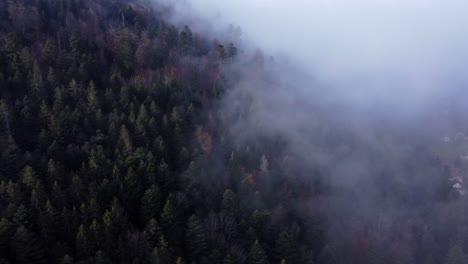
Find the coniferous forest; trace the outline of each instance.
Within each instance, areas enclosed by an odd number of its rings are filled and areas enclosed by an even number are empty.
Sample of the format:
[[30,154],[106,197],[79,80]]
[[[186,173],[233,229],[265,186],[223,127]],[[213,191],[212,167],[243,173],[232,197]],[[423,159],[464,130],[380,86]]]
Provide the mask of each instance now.
[[[167,19],[165,7],[135,0],[34,0],[22,1],[0,0],[0,263],[170,263],[177,264],[244,263],[251,264],[280,263],[357,263],[386,264],[436,263],[457,264],[467,263],[468,243],[468,226],[463,199],[453,195],[445,182],[447,170],[430,151],[416,143],[410,151],[415,151],[402,170],[390,171],[384,166],[374,168],[373,202],[385,209],[375,220],[369,211],[342,201],[359,195],[338,189],[326,180],[328,169],[323,166],[302,166],[287,149],[287,141],[273,135],[237,141],[227,127],[233,119],[241,119],[248,115],[248,109],[227,113],[220,106],[223,97],[234,85],[242,72],[231,66],[244,55],[235,44],[195,32],[188,26],[175,25]],[[369,160],[376,161],[382,153],[373,152],[350,135],[326,132],[320,137],[332,150],[345,140],[365,152]],[[436,188],[422,186],[407,174],[421,173],[420,164],[424,164],[424,172]],[[269,62],[256,57],[248,60],[251,68],[259,71]]]

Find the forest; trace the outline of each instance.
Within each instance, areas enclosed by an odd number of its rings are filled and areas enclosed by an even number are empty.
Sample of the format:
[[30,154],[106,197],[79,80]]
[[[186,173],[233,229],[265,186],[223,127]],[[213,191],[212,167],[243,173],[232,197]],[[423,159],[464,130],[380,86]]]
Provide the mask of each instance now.
[[[269,60],[259,53],[252,55],[241,51],[238,44],[193,31],[189,25],[178,25],[169,20],[167,7],[143,0],[0,0],[0,263],[88,263],[257,264],[276,263],[357,264],[468,263],[468,221],[466,197],[454,194],[447,181],[452,167],[464,168],[459,160],[442,161],[426,144],[426,139],[415,139],[415,135],[397,134],[389,141],[412,142],[405,145],[405,156],[396,161],[369,145],[356,135],[338,130],[324,119],[322,131],[309,131],[314,137],[302,139],[314,146],[308,153],[324,149],[338,154],[331,165],[298,154],[284,136],[273,133],[259,133],[239,138],[232,125],[245,123],[255,105],[244,94],[231,93],[247,72],[269,80]],[[373,164],[366,167],[371,178],[359,180],[351,186],[337,184],[333,167],[347,159]],[[222,107],[226,98],[239,101],[235,108]],[[352,147],[352,151],[343,149],[343,143]]]

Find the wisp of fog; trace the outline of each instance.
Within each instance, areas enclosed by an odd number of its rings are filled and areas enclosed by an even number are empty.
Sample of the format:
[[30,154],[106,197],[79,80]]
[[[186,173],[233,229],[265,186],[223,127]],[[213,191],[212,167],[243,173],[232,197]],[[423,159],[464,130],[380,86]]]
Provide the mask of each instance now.
[[[291,0],[287,1],[275,0],[233,1],[193,0],[179,6],[179,13],[196,15],[208,21],[212,29],[223,30],[229,23],[241,27],[243,41],[261,49],[267,53],[293,61],[304,71],[326,86],[329,94],[333,91],[333,95],[361,106],[370,105],[389,104],[393,111],[405,109],[407,115],[434,107],[433,103],[442,103],[466,94],[461,88],[468,83],[468,77],[466,73],[468,57],[468,20],[465,15],[468,5],[466,1],[450,0],[446,1],[434,0],[423,1],[383,0],[372,1],[366,0]],[[300,88],[306,91],[312,88],[307,80],[301,80],[302,84]]]
[[[246,54],[261,50],[267,59],[267,71],[256,71],[244,66],[242,60],[232,67],[241,74],[240,82],[224,96],[223,101],[225,112],[235,112],[236,108],[245,107],[245,97],[254,102],[254,106],[247,104],[250,117],[230,124],[234,137],[240,138],[270,135],[280,135],[285,138],[296,160],[297,171],[306,175],[315,168],[323,168],[330,185],[339,190],[336,199],[326,206],[332,230],[342,230],[328,236],[336,241],[346,241],[357,228],[349,223],[341,223],[338,219],[347,219],[359,214],[358,219],[367,219],[371,225],[387,221],[389,227],[415,215],[414,205],[429,204],[434,207],[438,206],[434,196],[445,183],[440,177],[440,173],[428,160],[430,144],[444,135],[466,130],[464,119],[468,111],[467,95],[468,70],[468,2],[455,0],[374,0],[227,0],[193,0],[185,2],[174,2],[175,20],[181,23],[188,21],[198,31],[212,32],[219,38],[229,25],[240,28],[241,36],[237,43]],[[393,197],[394,204],[385,203],[381,192],[396,186],[411,190],[406,198]],[[392,229],[380,232],[377,241],[391,237]],[[320,202],[306,201],[304,206],[310,209],[312,204]],[[427,216],[428,221],[436,216]]]

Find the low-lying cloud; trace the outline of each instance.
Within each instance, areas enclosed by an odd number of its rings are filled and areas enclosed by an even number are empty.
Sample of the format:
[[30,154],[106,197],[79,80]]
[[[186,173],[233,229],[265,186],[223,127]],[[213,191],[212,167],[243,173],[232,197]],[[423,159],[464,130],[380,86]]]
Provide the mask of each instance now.
[[[175,19],[182,23],[190,23],[196,31],[215,32],[219,38],[229,25],[239,26],[241,32],[240,49],[251,55],[259,48],[266,56],[264,68],[244,62],[246,56],[240,56],[239,62],[225,67],[241,77],[228,91],[222,100],[222,111],[234,116],[227,123],[234,138],[239,140],[278,136],[286,141],[295,166],[294,173],[306,176],[321,170],[321,175],[336,191],[325,207],[320,200],[313,199],[303,202],[306,211],[324,207],[331,231],[328,238],[332,243],[354,245],[355,231],[386,222],[388,229],[378,231],[372,241],[388,246],[388,238],[399,230],[402,219],[431,223],[438,217],[452,219],[443,208],[451,202],[439,201],[440,191],[448,183],[434,158],[437,154],[432,149],[440,137],[467,129],[466,125],[468,86],[468,18],[465,13],[468,8],[468,2],[455,0],[287,0],[192,0],[175,4]],[[421,220],[417,215],[427,205],[431,214]],[[341,219],[361,219],[360,228]]]
[[[468,48],[468,19],[465,13],[468,8],[468,2],[456,0],[441,1],[437,0],[420,1],[388,0],[375,1],[365,0],[291,0],[287,1],[273,0],[244,0],[228,1],[206,0],[192,0],[178,7],[179,13],[189,13],[204,18],[213,29],[223,29],[229,24],[237,25],[241,28],[243,41],[261,49],[267,53],[293,61],[302,70],[324,85],[335,96],[361,106],[382,104],[419,114],[421,110],[457,97],[468,94],[462,90],[468,83]],[[310,85],[305,79],[300,88],[306,90],[311,89]]]

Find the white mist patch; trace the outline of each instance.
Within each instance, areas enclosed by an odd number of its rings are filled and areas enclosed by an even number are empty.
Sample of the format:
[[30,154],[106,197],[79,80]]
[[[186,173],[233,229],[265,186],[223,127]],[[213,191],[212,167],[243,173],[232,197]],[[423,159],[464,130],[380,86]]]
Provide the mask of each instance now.
[[[468,48],[468,18],[465,13],[468,8],[468,2],[453,0],[444,1],[432,0],[421,1],[385,0],[376,1],[366,0],[231,0],[226,1],[208,0],[190,0],[191,12],[210,21],[212,27],[224,27],[228,24],[240,25],[244,39],[270,54],[280,54],[298,63],[308,74],[312,74],[315,79],[335,89],[337,96],[358,104],[374,103],[379,101],[411,108],[422,107],[442,97],[458,95],[460,88],[468,83]],[[186,6],[178,9],[187,11]],[[305,90],[308,84],[304,81]]]

